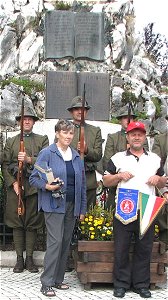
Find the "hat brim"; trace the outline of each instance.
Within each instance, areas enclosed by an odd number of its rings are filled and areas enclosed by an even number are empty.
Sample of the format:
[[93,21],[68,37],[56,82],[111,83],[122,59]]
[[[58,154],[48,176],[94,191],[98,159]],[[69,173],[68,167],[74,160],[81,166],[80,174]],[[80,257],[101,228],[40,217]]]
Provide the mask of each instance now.
[[[123,117],[125,117],[129,115],[127,114],[122,114],[124,115],[120,115],[116,117],[118,120],[122,118]],[[135,118],[138,116],[134,114],[131,114],[130,117]]]
[[[34,119],[34,121],[38,121],[40,119],[38,117],[30,115],[24,115],[24,117],[30,117]],[[22,116],[17,116],[15,117],[16,121],[20,121],[21,117]]]
[[[83,107],[78,105],[76,106],[75,106],[67,108],[68,111],[71,111],[75,108],[81,108]],[[88,106],[84,108],[86,109],[87,110],[88,110],[92,107]]]
[[128,131],[125,132],[128,133],[134,130],[139,130],[145,133],[146,133],[146,130],[142,128],[138,128],[137,127],[133,128]]

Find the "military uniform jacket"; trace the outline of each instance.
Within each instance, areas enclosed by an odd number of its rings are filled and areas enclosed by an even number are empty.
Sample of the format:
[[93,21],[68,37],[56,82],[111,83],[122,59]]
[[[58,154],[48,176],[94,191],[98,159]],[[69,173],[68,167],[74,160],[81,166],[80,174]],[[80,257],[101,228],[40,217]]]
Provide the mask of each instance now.
[[162,164],[163,166],[165,163],[167,158],[168,152],[168,134],[166,131],[165,133],[157,135],[154,139],[154,143],[152,148],[152,152],[156,153],[161,158]]
[[[32,157],[32,164],[24,164],[23,171],[24,169],[23,176],[24,192],[25,196],[28,196],[33,194],[37,192],[36,188],[32,187],[30,187],[28,180],[32,170],[38,154],[41,150],[47,146],[48,146],[49,142],[48,138],[46,135],[44,136],[33,133],[29,133],[31,134],[26,134],[24,137],[24,144],[25,150],[28,156]],[[19,134],[11,138],[8,138],[4,149],[4,155],[2,167],[3,176],[6,184],[7,188],[10,188],[12,185],[17,179],[18,154],[20,146],[20,134]]]
[[[95,178],[96,163],[101,159],[102,155],[102,140],[101,129],[92,125],[85,123],[84,128],[85,136],[85,140],[88,148],[88,152],[84,157],[85,170],[86,174],[87,185],[87,189],[92,189],[97,187],[97,182]],[[71,144],[71,146],[75,149],[77,149],[77,145],[79,141],[80,130],[80,126],[75,126],[75,132],[73,140]],[[94,175],[94,176],[91,175],[95,174]]]

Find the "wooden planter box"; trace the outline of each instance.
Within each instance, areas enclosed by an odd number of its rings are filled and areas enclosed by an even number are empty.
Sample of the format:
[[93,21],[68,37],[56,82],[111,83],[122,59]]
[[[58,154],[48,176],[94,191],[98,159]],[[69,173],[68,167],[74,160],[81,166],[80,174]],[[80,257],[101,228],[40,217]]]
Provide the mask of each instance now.
[[[78,244],[74,252],[74,261],[75,269],[77,273],[78,277],[83,284],[85,289],[90,289],[92,283],[113,283],[113,273],[112,275],[114,256],[114,241],[78,241]],[[150,269],[151,267],[151,289],[155,288],[156,283],[165,283],[167,278],[165,269],[165,265],[167,262],[167,256],[164,244],[159,242],[154,242],[153,248]],[[133,249],[133,243],[130,250],[130,256]]]

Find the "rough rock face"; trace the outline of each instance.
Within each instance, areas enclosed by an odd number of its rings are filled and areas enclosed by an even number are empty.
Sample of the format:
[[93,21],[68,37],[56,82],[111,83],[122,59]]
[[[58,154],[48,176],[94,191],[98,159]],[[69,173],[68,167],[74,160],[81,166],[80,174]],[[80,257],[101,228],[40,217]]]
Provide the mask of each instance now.
[[[2,80],[10,78],[26,78],[40,82],[45,83],[45,70],[74,71],[109,72],[111,80],[109,88],[110,92],[111,116],[115,116],[117,110],[123,106],[122,99],[122,92],[127,91],[132,92],[139,99],[135,106],[136,110],[146,112],[148,119],[144,122],[149,125],[149,128],[153,126],[157,131],[164,132],[168,126],[165,117],[167,113],[168,98],[166,94],[160,93],[161,81],[161,73],[159,69],[147,56],[143,42],[143,37],[135,33],[134,27],[136,20],[134,13],[133,1],[125,0],[120,0],[113,2],[97,1],[97,3],[88,2],[89,8],[88,10],[94,12],[104,12],[105,18],[105,45],[104,50],[105,58],[103,62],[99,62],[84,60],[66,59],[44,60],[44,48],[43,44],[44,24],[44,17],[45,11],[54,9],[53,5],[54,1],[50,0],[45,1],[41,0],[4,0],[0,9],[1,18],[0,22],[1,28],[0,41],[1,53],[0,58],[1,64],[0,75]],[[15,128],[14,116],[20,111],[21,96],[20,87],[15,84],[11,84],[1,87],[1,122],[4,130],[9,127]],[[45,93],[33,91],[31,95],[27,96],[27,102],[35,108],[37,113],[40,118],[44,119],[45,101]],[[153,97],[157,98],[161,106],[161,116],[156,118],[156,108],[153,102]],[[75,1],[68,1],[72,3],[71,11],[77,9],[73,2]]]

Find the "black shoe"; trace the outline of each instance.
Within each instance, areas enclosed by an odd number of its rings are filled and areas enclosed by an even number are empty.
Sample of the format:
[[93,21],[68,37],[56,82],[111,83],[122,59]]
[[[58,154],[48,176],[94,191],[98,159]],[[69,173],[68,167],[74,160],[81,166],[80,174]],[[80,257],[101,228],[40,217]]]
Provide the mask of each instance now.
[[115,297],[122,298],[125,296],[126,289],[122,287],[116,287],[118,288],[114,288],[114,293],[113,294]]
[[24,268],[24,261],[23,256],[17,256],[17,261],[14,267],[13,272],[15,273],[19,273],[23,272]]
[[142,298],[150,298],[151,297],[151,293],[148,288],[139,288],[137,289],[133,289],[134,292],[139,294]]
[[37,267],[34,263],[32,256],[27,256],[25,262],[25,269],[32,273],[37,273],[39,271]]

